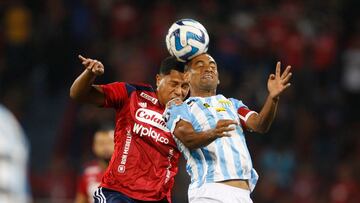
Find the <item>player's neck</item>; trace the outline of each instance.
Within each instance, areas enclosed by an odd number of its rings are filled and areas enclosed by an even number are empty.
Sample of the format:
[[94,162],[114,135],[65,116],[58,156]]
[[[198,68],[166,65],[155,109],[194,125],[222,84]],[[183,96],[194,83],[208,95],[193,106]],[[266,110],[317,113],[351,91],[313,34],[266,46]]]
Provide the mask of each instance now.
[[208,97],[215,96],[216,94],[216,89],[209,90],[197,89],[191,89],[190,91],[191,93],[191,97]]

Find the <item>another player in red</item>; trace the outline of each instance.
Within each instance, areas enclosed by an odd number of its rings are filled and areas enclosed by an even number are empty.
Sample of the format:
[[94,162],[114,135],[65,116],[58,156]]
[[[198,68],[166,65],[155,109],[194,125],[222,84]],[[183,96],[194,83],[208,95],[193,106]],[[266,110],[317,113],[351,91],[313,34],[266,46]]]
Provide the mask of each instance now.
[[97,131],[94,136],[93,143],[93,152],[96,157],[96,159],[86,164],[84,168],[83,172],[79,179],[76,197],[74,203],[90,203],[94,202],[93,199],[93,194],[97,189],[101,182],[104,173],[108,165],[114,150],[114,132],[112,129],[108,129],[104,128]]
[[155,91],[150,85],[144,84],[132,84],[123,82],[119,82],[103,85],[94,85],[93,83],[96,77],[104,73],[104,67],[101,62],[92,59],[79,56],[85,68],[84,72],[75,80],[70,90],[70,96],[78,101],[116,109],[116,122],[114,138],[115,144],[115,150],[108,168],[105,173],[100,186],[94,195],[95,202],[120,203],[118,202],[131,203],[147,201],[152,202],[171,202],[171,192],[174,182],[174,177],[178,170],[178,159],[180,154],[170,132],[167,128],[162,116],[163,112],[168,101],[178,97],[182,99],[188,94],[189,86],[184,80],[183,68],[183,64],[179,62],[173,57],[168,57],[162,62],[159,73],[156,76],[156,82],[157,88]]

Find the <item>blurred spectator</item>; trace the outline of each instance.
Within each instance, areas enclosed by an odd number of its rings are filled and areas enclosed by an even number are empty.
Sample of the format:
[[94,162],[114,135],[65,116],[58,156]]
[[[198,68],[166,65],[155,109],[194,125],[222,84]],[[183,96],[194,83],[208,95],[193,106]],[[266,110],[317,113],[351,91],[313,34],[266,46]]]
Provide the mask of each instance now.
[[82,175],[78,178],[77,195],[76,193],[75,203],[89,203],[93,202],[93,195],[96,190],[100,184],[103,175],[106,169],[111,158],[112,154],[114,150],[114,131],[109,129],[99,129],[95,134],[93,140],[93,152],[96,157],[94,160],[86,164],[83,171]]
[[356,180],[356,178],[354,175],[353,169],[351,165],[347,163],[341,163],[338,167],[336,173],[336,178],[334,183],[331,187],[331,191],[330,195],[332,203],[354,203],[359,201],[360,199],[360,186]]
[[30,189],[28,183],[27,168],[29,152],[27,140],[25,136],[22,128],[16,119],[11,112],[6,109],[3,105],[0,105],[0,175],[0,203],[12,203],[16,202],[23,203],[27,203],[31,201]]
[[347,110],[350,116],[351,120],[357,119],[357,116],[360,112],[359,108],[352,108],[360,103],[360,31],[352,36],[348,42],[348,46],[343,54],[343,60],[344,66],[342,82],[344,88],[347,94],[349,104]]

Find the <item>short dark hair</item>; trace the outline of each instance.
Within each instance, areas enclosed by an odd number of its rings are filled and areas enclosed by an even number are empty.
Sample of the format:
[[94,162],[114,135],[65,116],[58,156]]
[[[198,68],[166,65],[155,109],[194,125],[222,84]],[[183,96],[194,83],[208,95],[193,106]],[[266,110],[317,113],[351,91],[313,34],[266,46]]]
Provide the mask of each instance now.
[[176,57],[172,56],[168,56],[170,57],[166,57],[161,63],[160,70],[159,69],[159,74],[166,75],[170,74],[171,70],[175,70],[180,72],[184,72],[184,69],[185,63],[178,61]]

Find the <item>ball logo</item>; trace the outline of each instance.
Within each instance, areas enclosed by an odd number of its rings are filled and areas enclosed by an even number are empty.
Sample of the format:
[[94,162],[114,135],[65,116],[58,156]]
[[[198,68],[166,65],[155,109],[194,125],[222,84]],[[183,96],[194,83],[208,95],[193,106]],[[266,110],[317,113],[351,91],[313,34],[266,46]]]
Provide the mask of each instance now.
[[161,114],[157,112],[148,109],[140,108],[136,111],[135,115],[136,119],[142,122],[147,123],[162,130],[166,132],[170,132],[169,130],[166,126],[166,124]]

